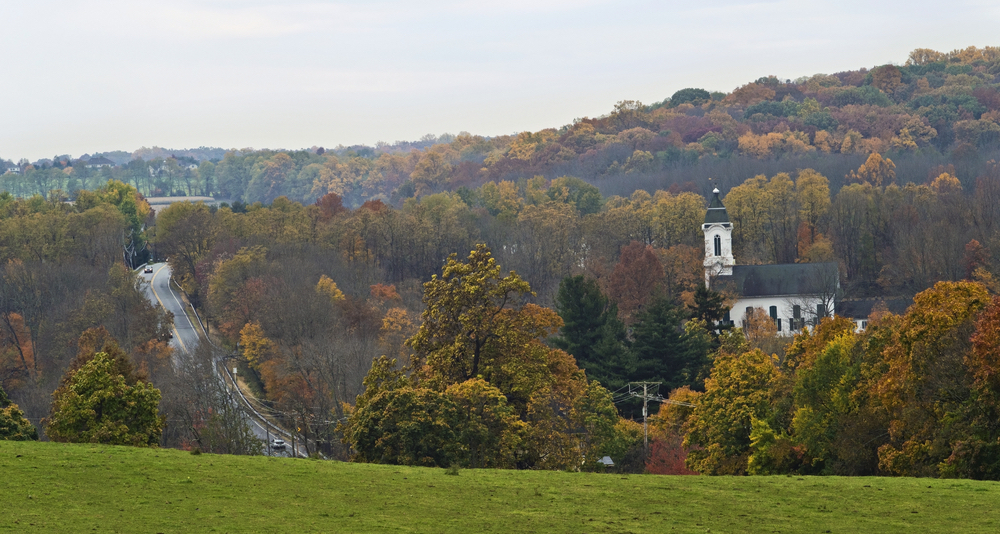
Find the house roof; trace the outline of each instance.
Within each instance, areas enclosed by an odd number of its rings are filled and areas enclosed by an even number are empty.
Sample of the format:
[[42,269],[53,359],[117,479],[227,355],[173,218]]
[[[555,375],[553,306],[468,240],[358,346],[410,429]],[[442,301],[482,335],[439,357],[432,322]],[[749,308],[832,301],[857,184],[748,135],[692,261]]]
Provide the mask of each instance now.
[[840,316],[855,319],[863,319],[868,318],[879,303],[883,303],[889,312],[898,315],[904,314],[909,306],[913,303],[913,299],[909,297],[890,297],[886,298],[876,298],[844,299],[836,303],[836,314]]
[[724,223],[729,223],[730,221],[725,208],[719,196],[720,192],[717,188],[713,190],[713,197],[706,213],[705,224]]
[[728,289],[733,290],[742,297],[762,297],[827,294],[832,296],[836,291],[839,284],[839,272],[837,262],[813,263],[766,265],[734,265],[732,275],[717,276],[712,283],[714,289]]

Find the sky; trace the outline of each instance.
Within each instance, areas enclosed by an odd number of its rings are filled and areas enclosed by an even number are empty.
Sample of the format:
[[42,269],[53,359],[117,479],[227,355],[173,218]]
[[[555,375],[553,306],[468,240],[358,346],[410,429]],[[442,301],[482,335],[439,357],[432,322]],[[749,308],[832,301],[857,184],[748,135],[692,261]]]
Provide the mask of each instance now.
[[0,88],[0,158],[19,160],[156,146],[178,149],[202,146],[287,149],[415,140],[428,133],[499,135],[565,125],[577,118],[606,115],[619,100],[661,101],[686,86],[728,92],[762,76],[775,75],[783,79],[903,62],[916,47],[946,51],[969,46],[1000,46],[1000,2],[981,0],[864,2],[851,0],[702,1],[562,0],[419,1],[105,0],[0,1],[0,63],[5,71]]

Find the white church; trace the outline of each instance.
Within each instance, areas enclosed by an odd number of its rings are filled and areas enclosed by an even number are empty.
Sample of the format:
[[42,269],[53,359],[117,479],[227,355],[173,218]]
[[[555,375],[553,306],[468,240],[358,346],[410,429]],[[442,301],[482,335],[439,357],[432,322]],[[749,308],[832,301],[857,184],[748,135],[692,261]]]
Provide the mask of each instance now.
[[706,287],[733,295],[737,298],[726,319],[740,326],[753,308],[762,308],[775,322],[779,335],[790,335],[814,324],[819,318],[834,315],[835,299],[839,289],[839,272],[837,263],[807,263],[768,265],[737,265],[732,250],[732,227],[718,189],[714,189],[713,196],[702,227],[705,237],[705,273]]

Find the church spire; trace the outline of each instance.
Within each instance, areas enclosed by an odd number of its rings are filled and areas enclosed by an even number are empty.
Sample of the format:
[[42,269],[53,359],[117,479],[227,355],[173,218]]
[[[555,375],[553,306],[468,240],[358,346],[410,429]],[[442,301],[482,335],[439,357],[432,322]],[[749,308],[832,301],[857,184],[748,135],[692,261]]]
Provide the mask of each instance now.
[[720,192],[718,188],[713,189],[713,197],[706,214],[705,224],[724,223],[730,223],[726,210],[720,198]]
[[735,262],[732,252],[732,226],[725,208],[720,198],[720,191],[716,187],[713,191],[713,197],[706,213],[705,221],[702,227],[705,237],[705,258],[704,262],[706,282],[706,287],[710,286],[711,279],[718,276],[731,276]]

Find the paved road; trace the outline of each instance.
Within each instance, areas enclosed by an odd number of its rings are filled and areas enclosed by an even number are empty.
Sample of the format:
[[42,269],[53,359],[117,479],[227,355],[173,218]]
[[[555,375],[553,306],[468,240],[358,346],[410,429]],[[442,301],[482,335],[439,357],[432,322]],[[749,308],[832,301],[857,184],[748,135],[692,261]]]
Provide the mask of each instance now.
[[194,350],[199,341],[199,331],[185,312],[185,304],[177,292],[171,289],[169,284],[171,272],[169,266],[165,263],[152,264],[153,274],[142,274],[143,279],[147,281],[146,292],[148,298],[153,302],[159,303],[165,309],[173,313],[174,319],[173,338],[169,344],[176,350],[188,353]]
[[[153,273],[141,273],[142,278],[146,281],[145,290],[147,297],[151,301],[159,304],[174,315],[173,337],[169,345],[177,352],[191,353],[197,346],[201,337],[201,328],[193,323],[185,309],[186,305],[179,293],[170,287],[171,272],[168,264],[164,263],[151,264]],[[248,417],[252,430],[257,437],[266,443],[268,438],[279,437],[272,428],[269,433],[262,422],[253,417]],[[272,451],[270,455],[279,456],[291,456],[291,444],[289,443],[285,451]],[[296,446],[296,453],[303,455],[302,447]]]

